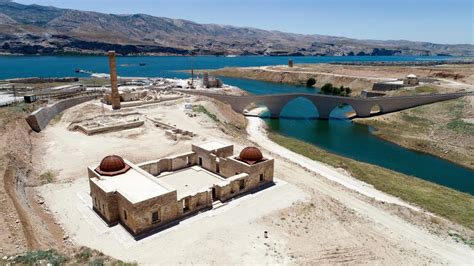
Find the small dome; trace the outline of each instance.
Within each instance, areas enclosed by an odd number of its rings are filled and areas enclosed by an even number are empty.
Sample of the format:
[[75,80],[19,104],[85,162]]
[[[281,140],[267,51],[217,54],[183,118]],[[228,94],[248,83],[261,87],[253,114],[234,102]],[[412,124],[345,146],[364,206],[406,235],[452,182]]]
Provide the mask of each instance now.
[[123,159],[119,156],[115,155],[109,155],[102,159],[102,160],[99,166],[95,169],[99,174],[107,176],[112,176],[125,173],[126,172],[130,169],[130,166],[125,163]]
[[417,78],[417,76],[413,74],[409,74],[408,76],[407,74],[407,78]]
[[249,164],[253,164],[259,162],[263,160],[263,156],[261,152],[258,148],[254,147],[245,147],[240,153],[238,159],[245,162]]

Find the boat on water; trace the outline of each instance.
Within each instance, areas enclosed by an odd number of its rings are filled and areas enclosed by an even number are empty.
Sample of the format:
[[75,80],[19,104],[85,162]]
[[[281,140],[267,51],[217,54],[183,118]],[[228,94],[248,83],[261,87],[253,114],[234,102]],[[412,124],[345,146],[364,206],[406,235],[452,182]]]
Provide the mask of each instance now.
[[146,66],[146,63],[139,63],[139,66]]
[[231,57],[229,58],[238,57],[238,55],[237,55],[226,55],[226,57]]

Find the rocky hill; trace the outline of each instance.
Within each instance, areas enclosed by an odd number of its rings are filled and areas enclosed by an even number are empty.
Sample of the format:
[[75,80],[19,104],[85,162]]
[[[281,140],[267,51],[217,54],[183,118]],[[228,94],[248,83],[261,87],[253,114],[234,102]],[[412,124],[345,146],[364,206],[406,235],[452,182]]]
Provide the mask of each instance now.
[[99,54],[112,49],[124,55],[140,54],[201,55],[224,55],[228,54],[251,55],[418,55],[474,55],[474,46],[466,44],[454,45],[437,44],[424,42],[361,40],[319,35],[306,35],[262,30],[253,28],[211,24],[200,24],[186,20],[157,17],[143,14],[125,15],[104,14],[100,13],[34,5],[24,5],[9,1],[0,0],[0,53],[31,54],[62,54],[66,53]]

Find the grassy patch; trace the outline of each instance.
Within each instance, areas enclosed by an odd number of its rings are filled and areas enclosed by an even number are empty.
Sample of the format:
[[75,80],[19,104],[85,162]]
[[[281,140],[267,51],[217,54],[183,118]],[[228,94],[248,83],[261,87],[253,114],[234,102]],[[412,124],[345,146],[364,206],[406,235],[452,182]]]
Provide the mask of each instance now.
[[343,168],[356,178],[374,186],[377,189],[400,198],[405,201],[413,203],[429,211],[474,230],[474,198],[470,195],[420,179],[389,170],[381,167],[357,161],[330,153],[316,147],[310,144],[270,132],[269,136],[271,140],[295,152],[303,155],[311,159],[323,162],[335,167]]
[[451,121],[447,124],[447,128],[456,132],[459,133],[473,136],[474,134],[474,124],[466,122],[466,121],[460,119],[456,119],[456,120]]
[[40,177],[41,180],[43,184],[51,183],[54,182],[56,174],[51,171],[47,171],[47,172],[41,174]]
[[208,111],[204,106],[200,105],[193,105],[193,111],[205,114],[209,117],[214,121],[216,122],[220,122],[216,115]]
[[371,133],[383,139],[397,144],[407,148],[428,153],[472,169],[474,165],[473,146],[472,136],[474,135],[474,124],[470,123],[466,120],[472,109],[465,99],[460,99],[450,100],[417,107],[394,114],[387,115],[385,119],[372,118],[366,119],[355,119],[356,123],[370,126],[377,129]]
[[84,263],[88,261],[93,255],[92,250],[89,248],[85,248],[80,251],[80,252],[75,255],[76,260],[80,263]]
[[135,263],[129,263],[111,258],[96,250],[85,247],[81,247],[79,250],[70,256],[63,254],[54,249],[29,251],[20,255],[11,257],[7,260],[2,260],[0,257],[0,265],[71,265],[100,265],[125,266],[138,265]]
[[411,124],[411,125],[424,128],[433,125],[433,122],[428,119],[427,118],[409,114],[407,113],[401,113],[401,118],[406,122],[412,123]]
[[439,93],[439,89],[437,88],[432,87],[428,86],[421,86],[419,87],[413,88],[411,87],[403,88],[394,93],[396,94],[394,95],[400,96],[404,95],[405,96],[415,95],[424,94],[432,94]]
[[468,239],[459,234],[460,233],[454,232],[449,232],[448,234],[457,242],[461,242],[472,247],[474,247],[474,239]]
[[45,251],[39,250],[37,251],[30,251],[23,255],[16,257],[14,261],[15,264],[25,264],[29,265],[38,264],[45,264],[60,265],[64,264],[67,260],[65,256],[54,250],[49,250]]
[[418,93],[437,93],[440,91],[436,88],[427,86],[423,86],[415,88],[415,92]]

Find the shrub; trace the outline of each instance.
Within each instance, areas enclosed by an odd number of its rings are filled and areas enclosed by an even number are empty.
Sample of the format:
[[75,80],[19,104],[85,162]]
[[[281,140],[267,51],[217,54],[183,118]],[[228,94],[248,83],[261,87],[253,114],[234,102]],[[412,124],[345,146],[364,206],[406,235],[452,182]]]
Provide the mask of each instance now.
[[89,248],[84,248],[81,252],[75,255],[75,259],[76,258],[78,262],[83,263],[89,261],[89,260],[92,256],[92,250]]
[[341,96],[348,96],[352,91],[351,89],[347,87],[341,86],[339,88],[335,87],[330,83],[327,83],[321,87],[321,92],[325,94],[329,94]]
[[30,265],[37,264],[41,264],[41,261],[45,262],[48,264],[56,265],[60,265],[64,264],[67,260],[67,258],[63,255],[54,250],[50,250],[44,251],[40,250],[36,251],[30,251],[25,254],[21,256],[18,256],[14,261],[15,264],[26,264]]
[[45,184],[54,182],[55,178],[55,173],[52,172],[52,171],[48,171],[46,172],[41,174],[40,177],[40,178],[42,182],[42,184]]
[[316,84],[316,80],[313,78],[309,78],[306,82],[306,86],[309,87],[311,87],[315,85]]
[[321,91],[324,93],[331,93],[332,91],[333,85],[331,83],[327,83],[325,84],[321,87]]
[[205,114],[209,117],[214,121],[216,122],[220,122],[216,115],[208,111],[204,106],[200,105],[194,105],[193,107],[193,111]]

